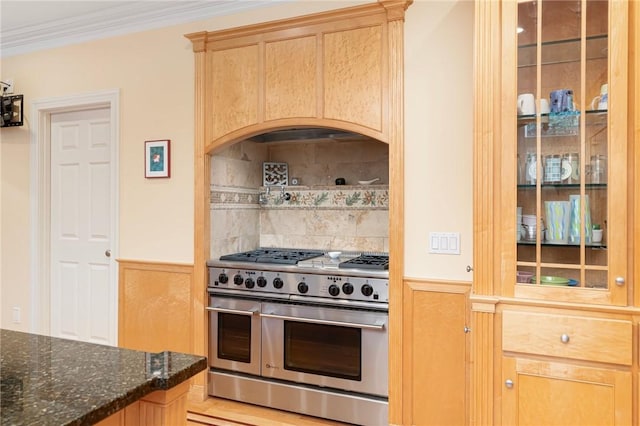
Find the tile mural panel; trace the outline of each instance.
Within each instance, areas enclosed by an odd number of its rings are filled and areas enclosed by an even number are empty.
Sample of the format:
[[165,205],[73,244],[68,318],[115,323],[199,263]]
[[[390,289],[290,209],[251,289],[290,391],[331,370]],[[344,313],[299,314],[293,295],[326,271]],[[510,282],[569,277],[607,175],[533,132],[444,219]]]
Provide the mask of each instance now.
[[[211,229],[211,257],[263,247],[279,247],[388,252],[388,216],[389,200],[388,177],[388,146],[380,141],[364,140],[346,141],[301,141],[264,144],[246,140],[226,147],[211,156],[211,174],[210,207]],[[288,186],[264,186],[264,163],[281,163],[287,165]],[[359,180],[368,180],[378,178],[377,185],[356,185]],[[337,178],[345,179],[347,185],[334,185]]]

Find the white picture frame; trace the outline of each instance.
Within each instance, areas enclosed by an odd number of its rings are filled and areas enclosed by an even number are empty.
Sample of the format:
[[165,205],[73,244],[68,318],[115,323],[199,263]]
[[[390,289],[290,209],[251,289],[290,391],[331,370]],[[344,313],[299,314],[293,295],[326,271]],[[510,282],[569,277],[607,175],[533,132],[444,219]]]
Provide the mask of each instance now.
[[151,141],[145,141],[145,178],[170,178],[170,140],[153,140]]

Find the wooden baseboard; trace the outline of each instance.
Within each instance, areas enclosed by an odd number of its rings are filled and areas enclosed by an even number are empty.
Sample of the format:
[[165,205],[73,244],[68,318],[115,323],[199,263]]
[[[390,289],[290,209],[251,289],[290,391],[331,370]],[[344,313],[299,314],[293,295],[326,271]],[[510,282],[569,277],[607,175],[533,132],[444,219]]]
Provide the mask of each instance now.
[[188,411],[187,416],[188,425],[196,425],[219,426],[254,426],[254,424],[238,422],[210,415],[206,415],[192,412]]
[[198,402],[189,398],[187,404],[187,418],[189,426],[201,425],[222,426],[344,426],[344,423],[268,408],[219,398],[208,397],[204,402]]

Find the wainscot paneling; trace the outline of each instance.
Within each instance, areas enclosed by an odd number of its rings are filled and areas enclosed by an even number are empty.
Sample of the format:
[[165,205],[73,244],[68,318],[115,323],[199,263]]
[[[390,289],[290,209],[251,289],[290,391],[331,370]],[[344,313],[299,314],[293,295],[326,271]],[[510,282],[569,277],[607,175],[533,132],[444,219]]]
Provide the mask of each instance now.
[[193,308],[192,304],[194,287],[193,265],[136,261],[119,260],[119,346],[137,350],[156,352],[167,350],[189,353],[196,353],[193,342]]

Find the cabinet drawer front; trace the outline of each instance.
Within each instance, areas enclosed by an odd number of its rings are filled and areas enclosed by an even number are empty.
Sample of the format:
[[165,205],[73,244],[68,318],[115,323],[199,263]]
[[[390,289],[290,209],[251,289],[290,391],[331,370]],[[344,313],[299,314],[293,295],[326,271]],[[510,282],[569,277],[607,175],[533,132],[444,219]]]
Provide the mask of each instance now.
[[502,344],[504,351],[509,351],[583,360],[628,365],[632,365],[632,321],[546,314],[525,312],[505,311],[503,315]]

